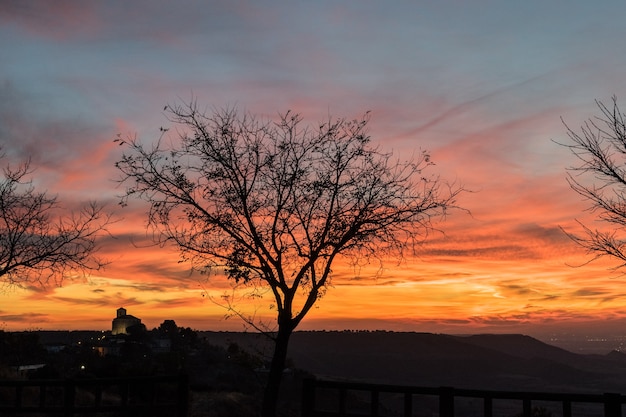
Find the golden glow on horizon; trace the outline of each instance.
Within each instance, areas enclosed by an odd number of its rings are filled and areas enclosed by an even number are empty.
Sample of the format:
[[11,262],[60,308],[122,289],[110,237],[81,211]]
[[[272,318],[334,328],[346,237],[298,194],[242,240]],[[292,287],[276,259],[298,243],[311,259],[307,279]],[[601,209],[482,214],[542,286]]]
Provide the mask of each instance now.
[[[327,293],[304,320],[302,328],[334,328],[333,322],[353,323],[354,328],[367,327],[367,319],[376,327],[410,330],[421,331],[423,322],[457,323],[463,329],[515,323],[541,323],[575,319],[588,320],[604,317],[618,318],[626,317],[619,282],[606,268],[606,263],[584,268],[572,268],[566,265],[563,258],[556,260],[551,258],[525,262],[514,259],[494,260],[471,259],[464,262],[448,262],[434,257],[404,263],[394,269],[360,268],[358,278],[353,278],[355,269],[338,264],[333,282]],[[242,323],[237,319],[224,320],[225,310],[211,301],[231,292],[228,282],[222,277],[190,277],[184,280],[156,276],[145,272],[129,279],[94,276],[86,280],[66,281],[63,287],[37,291],[14,289],[1,294],[3,307],[0,329],[13,330],[38,329],[109,329],[115,310],[122,306],[138,317],[150,328],[157,327],[164,319],[174,319],[179,325],[211,330],[242,330]],[[273,317],[268,307],[270,301],[262,300],[261,304],[249,305],[245,312],[262,317]],[[576,255],[576,250],[564,258]],[[147,256],[152,263],[156,260],[151,256]]]
[[[302,329],[353,328],[429,331],[446,328],[469,333],[473,329],[509,329],[515,325],[626,318],[620,275],[609,271],[610,259],[575,268],[569,265],[582,265],[589,257],[556,226],[521,224],[507,230],[504,222],[483,223],[491,213],[474,216],[452,216],[443,226],[448,231],[445,236],[434,234],[423,246],[415,257],[407,257],[401,262],[391,259],[383,262],[382,267],[375,262],[357,268],[337,262],[334,266],[331,284],[326,294],[303,321]],[[176,250],[152,246],[146,234],[142,217],[132,210],[130,218],[116,224],[114,234],[134,236],[132,241],[112,240],[103,246],[103,255],[112,263],[97,276],[65,282],[63,287],[27,290],[15,289],[0,293],[0,329],[13,330],[38,329],[85,329],[108,330],[117,307],[127,307],[129,313],[141,318],[148,328],[157,327],[164,319],[173,319],[180,325],[198,329],[241,330],[244,324],[236,318],[224,320],[226,310],[212,301],[233,293],[229,282],[222,276],[190,275],[187,264],[179,264]],[[268,297],[254,304],[243,304],[245,312],[263,318],[273,318]]]

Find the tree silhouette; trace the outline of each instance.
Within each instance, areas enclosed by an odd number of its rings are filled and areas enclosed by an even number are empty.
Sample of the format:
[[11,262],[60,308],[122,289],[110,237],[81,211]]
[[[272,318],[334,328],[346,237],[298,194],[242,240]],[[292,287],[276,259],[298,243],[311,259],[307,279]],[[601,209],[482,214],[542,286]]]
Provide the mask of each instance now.
[[159,333],[164,336],[170,337],[174,337],[178,334],[179,330],[178,326],[176,325],[175,321],[170,319],[171,320],[165,320],[159,325],[158,330]]
[[104,213],[103,208],[95,203],[91,203],[78,212],[66,213],[55,196],[51,196],[44,192],[37,191],[27,177],[32,173],[29,161],[15,168],[6,167],[0,185],[0,282],[11,285],[23,286],[35,284],[43,285],[53,279],[57,285],[69,274],[84,273],[102,268],[106,264],[103,260],[95,256],[97,236],[111,223],[111,216]]
[[275,343],[262,410],[264,416],[274,416],[290,336],[319,298],[323,296],[332,276],[331,264],[341,257],[353,262],[390,255],[401,256],[405,249],[415,248],[433,228],[432,219],[442,215],[454,205],[461,188],[447,184],[435,176],[426,175],[425,169],[432,165],[428,153],[420,152],[414,160],[400,161],[372,146],[366,131],[369,113],[360,120],[330,119],[314,127],[303,126],[301,116],[287,111],[277,122],[261,121],[249,114],[241,115],[236,110],[219,110],[210,114],[200,111],[196,102],[166,107],[178,134],[166,142],[167,128],[157,143],[147,147],[135,139],[115,139],[128,149],[116,165],[122,173],[121,182],[127,186],[122,205],[134,196],[149,202],[148,223],[158,244],[172,242],[180,248],[183,258],[199,269],[221,268],[234,283],[268,288],[276,315],[276,327],[271,332],[252,317],[240,316],[271,336]]
[[571,188],[589,202],[588,212],[596,213],[597,218],[609,226],[608,230],[591,228],[579,222],[583,228],[584,236],[567,233],[571,238],[593,255],[592,260],[605,256],[613,257],[621,262],[614,269],[626,268],[626,242],[624,234],[626,225],[626,134],[625,115],[620,111],[616,97],[613,97],[613,105],[608,107],[600,101],[596,101],[600,115],[585,122],[577,132],[564,123],[571,142],[562,145],[568,147],[578,160],[580,164],[568,168],[568,181]]

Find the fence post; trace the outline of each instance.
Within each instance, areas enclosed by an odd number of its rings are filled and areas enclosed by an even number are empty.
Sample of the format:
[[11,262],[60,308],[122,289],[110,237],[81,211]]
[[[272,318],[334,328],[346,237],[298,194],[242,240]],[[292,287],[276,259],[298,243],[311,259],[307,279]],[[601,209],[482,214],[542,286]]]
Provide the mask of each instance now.
[[64,383],[64,417],[72,417],[74,413],[75,401],[75,381],[71,379],[66,379]]
[[346,414],[346,402],[347,392],[345,388],[340,387],[338,393],[338,410],[341,416],[345,416]]
[[454,417],[454,388],[450,387],[440,387],[439,392],[439,417]]
[[604,417],[622,417],[621,404],[621,395],[616,393],[603,393],[604,401]]
[[404,392],[404,417],[411,417],[413,414],[413,397],[412,393],[408,392]]
[[189,376],[185,373],[180,373],[178,379],[178,390],[177,409],[178,417],[187,417],[189,409]]
[[19,386],[16,386],[15,395],[15,407],[19,410],[21,410],[22,406],[22,392],[23,388],[21,385],[17,385]]
[[484,396],[483,400],[484,416],[487,417],[493,417],[493,401],[491,397]]
[[532,411],[531,400],[528,398],[524,398],[523,401],[523,416],[526,417],[532,417]]
[[45,406],[46,402],[46,385],[42,383],[42,384],[39,385],[39,407],[42,408]]
[[562,406],[563,412],[563,417],[572,417],[572,412],[571,401],[563,401],[563,408]]
[[371,417],[378,417],[379,403],[379,391],[375,390],[372,390],[370,394],[371,395],[370,412]]
[[306,378],[303,380],[302,391],[302,398],[301,413],[302,417],[313,417],[315,408],[315,378]]

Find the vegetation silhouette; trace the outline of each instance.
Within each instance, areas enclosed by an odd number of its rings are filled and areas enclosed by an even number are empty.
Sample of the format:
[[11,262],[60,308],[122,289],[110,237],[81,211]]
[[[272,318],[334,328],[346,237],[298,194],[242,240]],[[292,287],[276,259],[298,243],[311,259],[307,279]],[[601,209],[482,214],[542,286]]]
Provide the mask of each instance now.
[[[160,404],[170,404],[158,410],[150,409],[148,415],[173,415],[172,407],[180,393],[171,378],[178,376],[188,381],[189,415],[200,416],[253,416],[259,414],[251,411],[256,405],[262,385],[254,370],[260,365],[257,358],[235,345],[214,344],[190,328],[178,327],[173,320],[165,320],[159,327],[149,331],[144,329],[141,336],[137,334],[112,335],[110,331],[47,331],[5,332],[0,329],[0,404],[11,406],[15,401],[15,387],[10,383],[23,380],[32,380],[35,385],[38,380],[68,380],[73,381],[100,380],[103,396],[114,405],[122,402],[119,386],[107,383],[107,379],[138,379],[132,385],[134,402],[139,403],[149,403],[154,400]],[[95,393],[83,387],[76,390],[77,402],[84,406],[93,405]],[[21,406],[36,406],[40,403],[38,391],[24,389]],[[48,393],[48,405],[63,406],[64,397],[63,389]],[[122,346],[120,350],[104,352],[97,348],[111,345]],[[153,383],[155,379],[170,381],[159,385],[155,392]],[[163,338],[170,340],[172,344],[162,345]],[[34,368],[21,365],[40,364]],[[60,349],[47,349],[57,345]],[[158,398],[154,399],[154,393],[158,391]],[[36,412],[32,410],[26,414],[32,415]],[[108,415],[119,415],[113,411]]]
[[561,144],[569,149],[578,160],[578,164],[568,168],[568,182],[571,188],[585,199],[589,204],[588,211],[595,214],[597,219],[609,227],[604,229],[592,228],[580,222],[583,232],[583,236],[568,232],[569,237],[593,255],[590,261],[606,256],[618,260],[616,270],[626,268],[626,238],[624,233],[626,224],[626,126],[625,115],[620,109],[615,95],[611,107],[600,101],[595,100],[601,114],[588,120],[576,131],[564,122],[570,142]]
[[[193,100],[185,104],[165,107],[176,130],[162,128],[162,137],[153,145],[144,145],[134,138],[115,140],[126,147],[126,152],[116,165],[122,174],[121,182],[127,186],[122,205],[132,197],[149,202],[148,223],[158,244],[174,243],[180,249],[183,259],[201,271],[222,270],[235,284],[268,290],[277,323],[272,326],[240,311],[229,295],[223,298],[229,311],[273,339],[274,347],[262,408],[262,416],[274,416],[290,337],[305,316],[325,292],[332,278],[332,265],[340,256],[355,264],[392,255],[401,257],[405,250],[414,250],[433,229],[433,220],[446,214],[453,207],[462,188],[427,173],[432,164],[429,153],[421,150],[414,159],[402,161],[372,145],[366,129],[370,117],[368,112],[360,120],[330,119],[313,127],[303,126],[301,116],[289,111],[280,115],[277,122],[264,121],[229,108],[205,114]],[[169,131],[175,131],[179,137],[168,139]]]
[[0,180],[0,282],[15,286],[45,285],[52,279],[58,285],[70,274],[85,273],[101,269],[107,262],[96,256],[98,236],[106,231],[108,225],[113,221],[111,215],[104,212],[103,207],[93,201],[78,211],[63,216],[64,210],[56,196],[49,195],[45,192],[37,191],[28,177],[33,172],[28,161],[16,167],[5,166],[3,176]]

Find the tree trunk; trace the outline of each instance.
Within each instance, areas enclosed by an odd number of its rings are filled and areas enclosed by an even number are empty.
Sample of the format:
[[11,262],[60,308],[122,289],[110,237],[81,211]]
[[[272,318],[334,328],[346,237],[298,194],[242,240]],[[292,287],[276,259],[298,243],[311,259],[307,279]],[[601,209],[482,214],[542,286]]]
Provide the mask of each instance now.
[[291,325],[287,324],[285,325],[279,325],[278,333],[276,337],[274,351],[269,371],[268,379],[266,384],[262,406],[262,417],[275,417],[277,406],[281,381],[286,362],[289,340],[292,333]]

